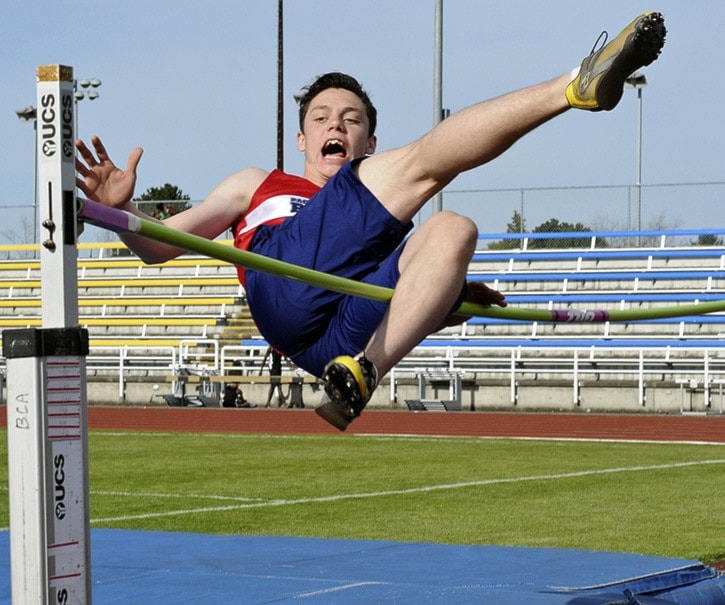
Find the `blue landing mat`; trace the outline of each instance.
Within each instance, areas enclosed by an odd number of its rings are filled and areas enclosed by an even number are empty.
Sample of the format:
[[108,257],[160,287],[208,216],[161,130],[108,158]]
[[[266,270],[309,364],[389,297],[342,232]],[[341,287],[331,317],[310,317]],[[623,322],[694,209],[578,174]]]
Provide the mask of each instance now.
[[[684,605],[725,605],[725,577],[696,561],[604,552],[487,546],[458,546],[422,543],[277,537],[229,536],[95,529],[91,538],[93,594],[94,604],[178,604],[345,603],[429,603],[542,604],[594,605],[608,603],[651,605],[673,603]],[[0,541],[0,603],[10,603],[8,532],[1,532]]]

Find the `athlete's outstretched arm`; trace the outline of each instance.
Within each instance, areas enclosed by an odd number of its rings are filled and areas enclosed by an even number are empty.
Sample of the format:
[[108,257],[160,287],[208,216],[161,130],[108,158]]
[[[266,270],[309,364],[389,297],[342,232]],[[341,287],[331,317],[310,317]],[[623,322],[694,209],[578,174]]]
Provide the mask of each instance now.
[[[175,229],[210,239],[214,239],[232,226],[246,211],[252,194],[268,174],[264,170],[248,168],[237,172],[220,183],[202,203],[164,220],[164,224]],[[89,149],[83,141],[77,141],[76,147],[80,156],[76,158],[77,186],[91,199],[127,211],[146,219],[158,220],[141,212],[132,201],[136,180],[136,171],[143,152],[140,147],[132,151],[125,171],[118,168],[111,160],[100,138],[94,136],[91,140],[95,153]],[[124,232],[120,237],[132,251],[147,263],[160,263],[180,255],[185,250]]]

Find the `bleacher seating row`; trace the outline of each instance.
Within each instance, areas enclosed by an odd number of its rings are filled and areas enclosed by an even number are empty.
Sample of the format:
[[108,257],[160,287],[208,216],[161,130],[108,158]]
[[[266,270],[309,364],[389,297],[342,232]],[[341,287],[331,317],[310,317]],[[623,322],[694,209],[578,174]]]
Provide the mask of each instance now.
[[677,266],[693,267],[695,259],[716,269],[725,269],[725,254],[708,248],[689,247],[687,248],[667,248],[645,249],[634,248],[622,249],[598,249],[546,250],[524,251],[516,250],[479,252],[474,255],[473,262],[490,262],[507,263],[509,267],[517,263],[536,263],[543,266],[543,263],[557,264],[560,268],[563,263],[570,262],[572,270],[581,270],[588,267],[595,268],[605,263],[612,267],[626,267],[630,269],[648,271],[658,267],[663,268]]
[[[721,246],[695,246],[691,242],[705,232],[694,230],[664,230],[631,233],[611,232],[560,234],[482,234],[480,249],[474,256],[469,279],[481,280],[504,292],[511,305],[545,309],[588,309],[605,308],[621,310],[654,308],[725,300],[725,248]],[[563,344],[562,339],[574,338],[583,346],[605,346],[612,343],[618,346],[674,346],[674,341],[687,341],[699,346],[715,346],[725,331],[725,311],[706,315],[690,315],[666,319],[645,319],[634,322],[596,324],[556,324],[512,322],[488,318],[472,318],[456,337],[489,336],[492,348],[501,345],[497,338],[507,338],[506,346],[519,346],[524,339],[551,340],[554,346]],[[536,244],[552,238],[584,238],[591,244],[586,248],[558,249],[534,248]],[[644,237],[655,243],[646,247],[610,247],[605,241],[634,242]],[[499,242],[509,240],[519,247],[509,250],[483,250],[486,240]],[[722,238],[722,230],[708,230],[707,234]]]
[[[244,293],[233,270],[226,263],[208,258],[185,256],[157,266],[146,265],[137,258],[130,256],[102,256],[78,260],[79,325],[88,329],[92,353],[103,353],[102,348],[117,349],[124,347],[176,347],[194,340],[218,339],[230,321],[244,313]],[[0,261],[0,328],[41,327],[41,272],[39,260],[20,259]],[[107,247],[97,244],[96,251],[109,251]],[[118,243],[109,247],[118,250]]]

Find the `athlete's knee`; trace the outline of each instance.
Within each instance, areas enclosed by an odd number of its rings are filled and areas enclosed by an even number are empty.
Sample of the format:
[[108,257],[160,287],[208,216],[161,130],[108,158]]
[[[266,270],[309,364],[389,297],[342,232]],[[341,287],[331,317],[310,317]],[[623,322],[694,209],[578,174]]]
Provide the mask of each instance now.
[[478,229],[476,224],[469,218],[451,211],[442,211],[433,215],[429,220],[434,222],[432,232],[435,238],[446,242],[449,246],[452,244],[464,251],[475,248],[478,237]]
[[463,229],[467,231],[477,231],[476,224],[469,218],[456,212],[445,210],[434,213],[426,222],[435,223],[434,227],[438,229],[444,228]]
[[478,235],[477,227],[471,220],[454,212],[442,211],[435,214],[424,222],[420,229],[413,234],[406,244],[399,262],[399,267],[402,272],[410,263],[415,261],[422,262],[431,267],[436,265],[448,268],[463,266],[467,267],[476,246]]

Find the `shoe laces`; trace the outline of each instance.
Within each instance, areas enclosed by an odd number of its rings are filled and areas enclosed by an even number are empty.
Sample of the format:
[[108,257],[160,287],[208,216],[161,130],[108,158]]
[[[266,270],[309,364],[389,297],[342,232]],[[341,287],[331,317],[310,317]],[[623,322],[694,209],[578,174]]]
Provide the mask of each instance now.
[[605,30],[600,33],[600,34],[594,44],[590,53],[591,56],[593,54],[605,46],[607,42],[608,38],[608,32]]

